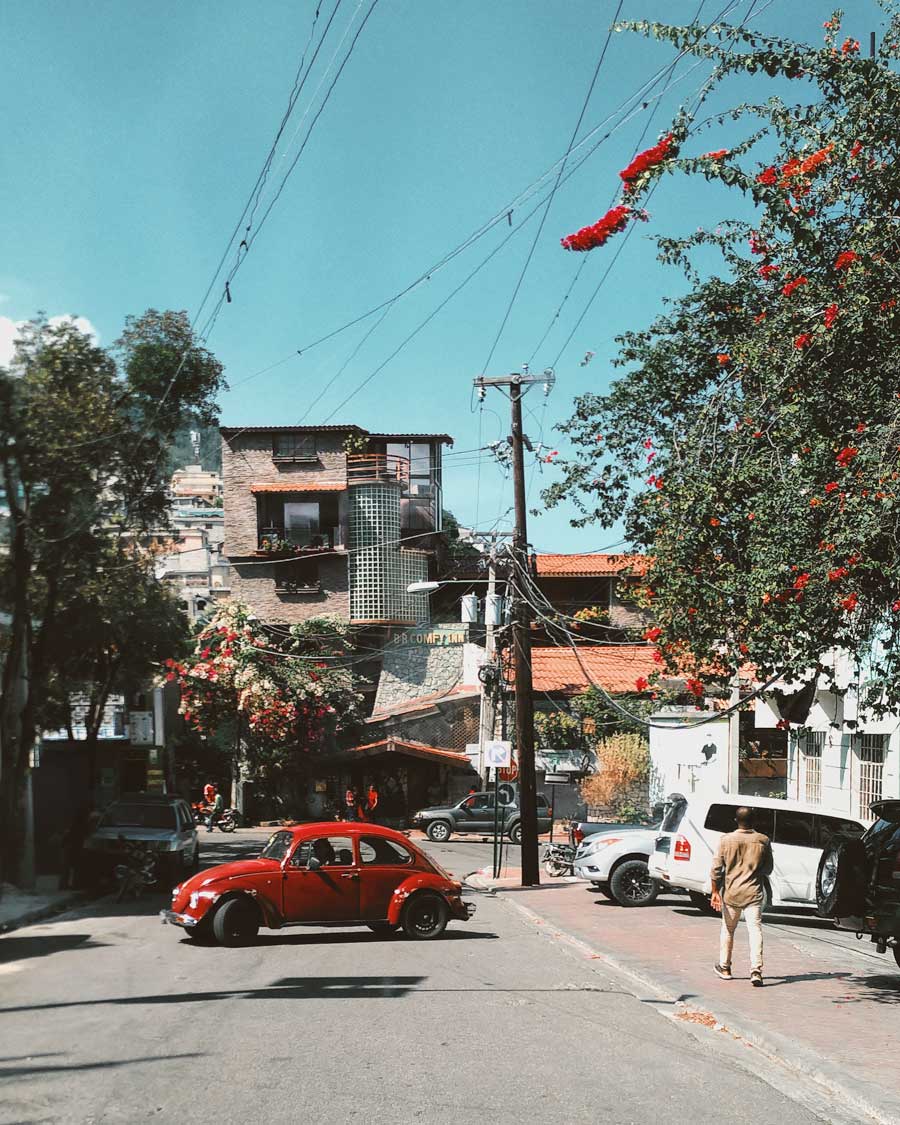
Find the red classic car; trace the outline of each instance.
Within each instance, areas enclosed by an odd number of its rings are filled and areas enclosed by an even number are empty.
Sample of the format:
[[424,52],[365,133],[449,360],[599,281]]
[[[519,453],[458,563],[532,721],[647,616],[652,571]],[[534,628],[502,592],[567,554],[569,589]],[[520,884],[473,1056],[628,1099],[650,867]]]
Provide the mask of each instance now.
[[377,933],[390,933],[401,927],[410,938],[429,939],[440,936],[451,918],[466,920],[476,911],[474,905],[461,901],[462,885],[398,831],[371,824],[331,822],[278,830],[269,839],[258,858],[234,861],[201,871],[172,890],[172,909],[161,913],[161,920],[182,927],[193,940],[214,939],[225,945],[238,945],[253,941],[261,925],[275,929],[298,924],[364,924]]

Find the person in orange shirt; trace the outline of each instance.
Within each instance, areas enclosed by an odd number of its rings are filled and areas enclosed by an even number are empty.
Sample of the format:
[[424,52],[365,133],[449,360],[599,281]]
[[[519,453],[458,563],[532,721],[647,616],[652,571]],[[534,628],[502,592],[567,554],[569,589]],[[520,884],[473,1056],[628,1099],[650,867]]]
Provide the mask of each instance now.
[[376,810],[378,805],[379,797],[378,791],[373,781],[369,786],[367,794],[366,811],[366,819],[372,822],[377,822],[377,815]]

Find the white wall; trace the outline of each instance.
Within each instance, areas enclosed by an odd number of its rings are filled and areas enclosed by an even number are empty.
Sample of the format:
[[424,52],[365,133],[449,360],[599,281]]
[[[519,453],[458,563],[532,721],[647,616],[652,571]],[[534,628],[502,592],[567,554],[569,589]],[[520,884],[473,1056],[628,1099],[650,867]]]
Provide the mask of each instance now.
[[699,793],[712,795],[728,791],[728,746],[729,722],[726,716],[701,725],[691,725],[710,714],[693,710],[659,712],[652,716],[649,737],[651,766],[650,797],[651,805],[674,792],[686,794]]

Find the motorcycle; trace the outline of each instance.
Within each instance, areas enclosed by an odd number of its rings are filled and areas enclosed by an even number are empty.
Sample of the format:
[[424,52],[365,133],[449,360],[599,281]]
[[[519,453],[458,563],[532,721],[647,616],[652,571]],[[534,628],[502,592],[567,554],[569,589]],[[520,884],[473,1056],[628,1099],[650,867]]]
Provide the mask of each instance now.
[[145,888],[154,886],[158,880],[156,855],[143,842],[122,840],[123,848],[123,862],[114,866],[113,873],[117,886],[114,902],[120,902],[129,894],[133,894],[135,898],[139,898]]
[[545,845],[542,857],[546,873],[552,877],[559,877],[573,874],[574,867],[575,849],[570,844],[553,842]]
[[[240,816],[236,809],[226,808],[222,813],[219,819],[214,826],[227,834],[233,832],[239,824]],[[195,803],[191,806],[195,825],[205,826],[209,815],[209,808],[201,803]]]

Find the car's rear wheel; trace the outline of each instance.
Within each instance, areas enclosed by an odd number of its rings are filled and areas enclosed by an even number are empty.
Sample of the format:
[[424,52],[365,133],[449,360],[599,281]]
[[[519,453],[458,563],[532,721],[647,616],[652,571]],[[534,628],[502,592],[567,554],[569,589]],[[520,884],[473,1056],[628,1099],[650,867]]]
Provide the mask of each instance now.
[[688,891],[689,898],[692,905],[702,913],[708,915],[714,915],[717,913],[711,905],[710,896],[700,892],[692,891]]
[[611,876],[609,884],[613,899],[624,907],[636,907],[649,905],[657,898],[660,890],[659,884],[650,876],[647,863],[643,860],[628,860],[616,867]]
[[817,871],[816,884],[817,912],[824,917],[861,915],[865,908],[865,891],[868,880],[868,862],[864,844],[857,838],[835,837],[823,851]]
[[394,933],[398,927],[394,924],[387,921],[376,921],[367,923],[367,927],[375,934],[381,936],[387,936]]
[[509,830],[508,834],[510,842],[514,844],[520,844],[522,835],[521,824],[517,822]]
[[402,915],[402,924],[404,931],[408,937],[419,940],[429,940],[439,937],[445,930],[449,916],[447,904],[441,896],[431,893],[421,893],[412,897],[407,903]]
[[232,947],[246,944],[254,940],[258,932],[260,923],[259,911],[255,903],[245,896],[227,900],[219,906],[213,918],[213,933],[219,944]]
[[438,820],[430,823],[427,828],[426,832],[429,838],[434,842],[444,842],[449,839],[451,832],[450,824],[446,821],[442,820]]

